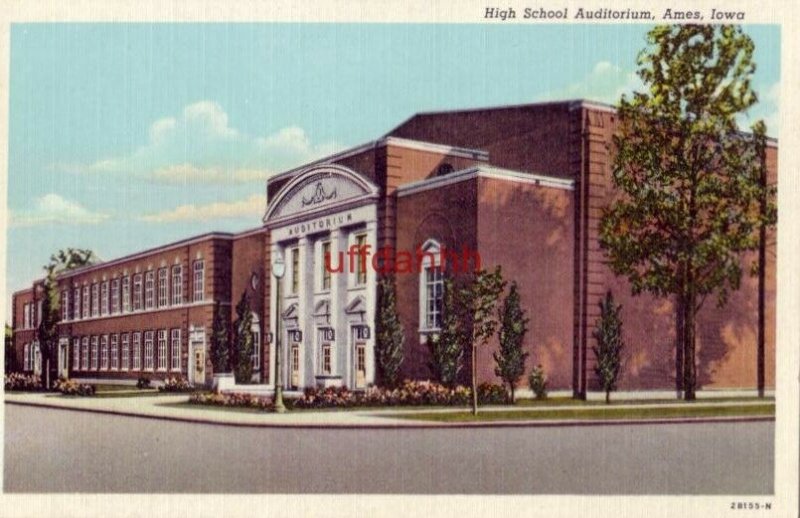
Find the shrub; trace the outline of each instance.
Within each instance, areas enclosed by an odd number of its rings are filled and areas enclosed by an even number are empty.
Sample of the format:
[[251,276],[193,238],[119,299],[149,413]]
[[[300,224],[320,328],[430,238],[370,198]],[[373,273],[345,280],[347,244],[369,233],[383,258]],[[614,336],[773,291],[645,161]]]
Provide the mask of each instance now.
[[6,391],[39,391],[43,390],[43,386],[40,377],[35,375],[28,375],[21,373],[13,373],[5,375],[4,386]]
[[146,389],[150,388],[151,382],[151,380],[146,376],[140,376],[137,381],[136,385],[137,389]]
[[477,390],[479,404],[507,404],[509,400],[508,394],[506,388],[502,385],[487,383],[483,383],[478,386],[478,392]]
[[56,382],[54,388],[64,395],[73,396],[94,396],[96,392],[96,386],[94,385],[80,383],[74,380],[59,378]]
[[537,399],[544,399],[547,395],[547,380],[541,365],[537,365],[532,371],[528,379],[530,387],[536,398]]
[[461,386],[451,388],[435,382],[425,381],[412,381],[406,380],[400,386],[393,388],[370,387],[365,392],[352,392],[346,387],[330,387],[322,389],[310,388],[306,389],[303,396],[292,403],[295,408],[335,408],[365,406],[397,406],[444,405],[451,406],[468,404],[471,393],[469,388]]
[[180,376],[173,377],[169,377],[164,380],[164,385],[157,389],[161,392],[189,392],[194,391],[194,386],[191,384],[184,378]]
[[270,398],[243,393],[193,393],[189,398],[189,404],[208,405],[229,407],[252,408],[267,411],[274,411],[274,405]]

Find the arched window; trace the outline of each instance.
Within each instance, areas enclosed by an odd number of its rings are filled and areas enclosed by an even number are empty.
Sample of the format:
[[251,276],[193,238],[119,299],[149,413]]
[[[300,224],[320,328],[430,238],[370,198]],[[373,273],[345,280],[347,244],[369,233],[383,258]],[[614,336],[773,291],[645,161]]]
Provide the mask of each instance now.
[[441,329],[442,315],[442,304],[444,284],[444,269],[441,259],[441,245],[433,239],[429,239],[420,247],[417,258],[420,267],[419,288],[419,299],[420,333],[427,333],[437,332]]

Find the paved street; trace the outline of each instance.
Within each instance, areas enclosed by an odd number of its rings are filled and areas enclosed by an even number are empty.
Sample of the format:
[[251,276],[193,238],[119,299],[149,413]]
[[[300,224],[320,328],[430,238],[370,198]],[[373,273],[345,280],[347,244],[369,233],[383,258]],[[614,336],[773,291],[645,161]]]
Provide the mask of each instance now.
[[304,493],[372,493],[609,494],[767,494],[772,492],[774,422],[759,422],[527,428],[421,429],[392,430],[380,429],[264,429],[221,426],[5,405],[5,444],[4,489],[10,492],[91,492]]

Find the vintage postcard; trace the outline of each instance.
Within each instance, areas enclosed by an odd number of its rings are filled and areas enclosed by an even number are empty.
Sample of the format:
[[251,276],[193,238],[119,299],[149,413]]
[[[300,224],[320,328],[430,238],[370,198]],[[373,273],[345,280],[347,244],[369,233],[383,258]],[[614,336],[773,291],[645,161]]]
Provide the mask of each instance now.
[[450,515],[613,516],[796,516],[798,512],[798,335],[796,119],[792,86],[798,84],[795,9],[776,3],[545,2],[535,3],[328,2],[311,4],[232,2],[5,5],[2,24],[3,149],[5,370],[1,516],[424,516]]

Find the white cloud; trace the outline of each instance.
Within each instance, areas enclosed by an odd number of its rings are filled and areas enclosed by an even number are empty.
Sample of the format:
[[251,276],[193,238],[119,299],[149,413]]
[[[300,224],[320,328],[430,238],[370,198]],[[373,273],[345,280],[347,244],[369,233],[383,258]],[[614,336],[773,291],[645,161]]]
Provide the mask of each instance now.
[[249,218],[262,215],[266,207],[266,196],[255,194],[243,200],[231,202],[216,202],[204,205],[187,204],[179,206],[173,209],[157,213],[143,215],[138,219],[152,223],[168,223],[182,221],[204,221],[228,218]]
[[599,61],[593,68],[582,80],[548,92],[543,96],[543,100],[570,99],[584,99],[615,104],[619,101],[622,94],[629,94],[636,90],[640,90],[644,86],[635,72],[626,70],[619,66],[606,61]]
[[188,163],[172,165],[157,169],[150,173],[149,178],[154,182],[173,185],[184,185],[201,183],[208,184],[237,184],[265,180],[273,173],[268,169],[238,169],[228,170],[216,167],[201,168]]
[[60,223],[71,224],[97,224],[109,219],[109,215],[91,211],[74,201],[69,200],[55,193],[50,193],[34,200],[34,209],[25,211],[15,211],[11,213],[11,226],[21,227]]
[[178,115],[159,118],[149,126],[148,141],[129,155],[105,158],[89,164],[64,163],[53,166],[60,170],[76,173],[117,173],[133,175],[154,183],[181,184],[219,184],[263,181],[272,172],[298,166],[336,151],[339,147],[333,142],[314,144],[308,134],[299,126],[288,126],[266,136],[251,136],[231,126],[228,115],[219,104],[206,99],[186,106]]

